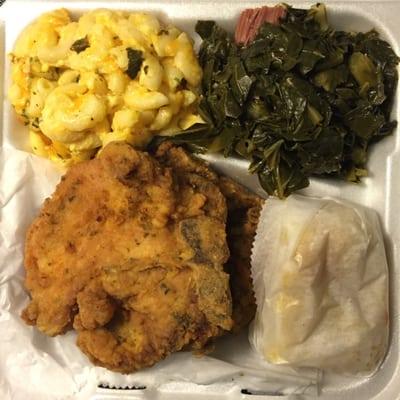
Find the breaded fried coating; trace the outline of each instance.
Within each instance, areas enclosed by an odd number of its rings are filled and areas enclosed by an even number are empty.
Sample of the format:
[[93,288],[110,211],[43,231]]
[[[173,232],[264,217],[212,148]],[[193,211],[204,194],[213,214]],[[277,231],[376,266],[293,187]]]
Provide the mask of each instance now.
[[232,308],[228,274],[223,270],[229,254],[226,238],[227,207],[225,198],[218,186],[218,182],[195,170],[179,170],[123,143],[110,143],[96,159],[73,166],[65,175],[51,198],[46,200],[40,213],[28,230],[25,252],[26,285],[32,299],[23,313],[24,320],[49,336],[61,334],[74,327],[78,333],[77,343],[84,353],[96,364],[113,370],[127,373],[152,365],[169,354],[189,346],[200,349],[211,339],[232,328]]
[[175,147],[171,142],[164,142],[157,150],[156,157],[162,164],[170,166],[180,174],[194,173],[217,185],[226,199],[228,208],[227,227],[227,238],[230,251],[230,256],[225,266],[225,270],[229,273],[233,307],[234,332],[247,326],[254,317],[256,309],[256,305],[251,276],[251,267],[250,262],[252,246],[260,213],[264,200],[226,176],[220,176],[209,168],[205,162],[188,154],[182,147]]
[[256,310],[256,304],[251,273],[251,257],[252,247],[262,206],[264,201],[263,199],[227,177],[221,176],[219,180],[219,187],[222,193],[225,195],[228,207],[227,232],[227,238],[230,251],[230,256],[225,266],[225,271],[229,273],[233,308],[233,312],[232,317],[234,321],[233,331],[238,331],[246,326],[253,320]]

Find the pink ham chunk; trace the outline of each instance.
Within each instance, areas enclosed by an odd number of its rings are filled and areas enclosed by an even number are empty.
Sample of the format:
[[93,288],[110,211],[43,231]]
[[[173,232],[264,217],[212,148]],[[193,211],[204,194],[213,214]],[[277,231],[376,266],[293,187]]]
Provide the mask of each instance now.
[[286,8],[283,6],[277,6],[273,7],[263,6],[265,7],[244,10],[241,14],[235,31],[235,42],[238,44],[246,45],[254,39],[263,23],[268,22],[275,25],[279,24],[280,20],[286,16]]

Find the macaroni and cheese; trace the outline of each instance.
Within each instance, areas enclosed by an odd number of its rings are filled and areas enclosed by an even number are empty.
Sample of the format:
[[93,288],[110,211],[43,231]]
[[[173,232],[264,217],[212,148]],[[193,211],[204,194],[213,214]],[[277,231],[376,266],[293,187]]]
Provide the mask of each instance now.
[[78,21],[72,21],[67,9],[60,9],[42,15],[22,32],[11,55],[12,69],[12,85],[9,91],[9,98],[18,115],[29,128],[30,143],[35,153],[66,165],[93,157],[106,144],[115,140],[124,140],[137,147],[144,147],[154,134],[163,135],[172,135],[203,121],[197,112],[197,88],[201,79],[202,72],[196,58],[192,43],[187,34],[172,26],[162,26],[154,16],[143,13],[129,13],[101,9],[89,12],[81,16]]

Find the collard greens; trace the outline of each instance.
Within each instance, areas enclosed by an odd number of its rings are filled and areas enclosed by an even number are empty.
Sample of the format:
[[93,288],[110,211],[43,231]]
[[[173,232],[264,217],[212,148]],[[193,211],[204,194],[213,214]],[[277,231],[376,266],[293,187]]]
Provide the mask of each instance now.
[[309,185],[309,176],[322,175],[358,182],[366,173],[367,150],[370,144],[391,133],[397,124],[390,120],[391,107],[398,78],[397,71],[398,58],[388,43],[379,38],[378,32],[356,33],[336,31],[328,25],[325,8],[321,3],[307,10],[288,7],[286,17],[278,26],[264,23],[254,41],[244,47],[236,45],[228,34],[213,21],[197,21],[196,30],[203,40],[199,54],[199,60],[204,72],[201,90],[200,113],[208,125],[207,129],[176,137],[179,141],[205,147],[212,151],[223,151],[226,156],[236,153],[251,160],[250,171],[258,174],[261,185],[269,193],[282,198],[299,189]]

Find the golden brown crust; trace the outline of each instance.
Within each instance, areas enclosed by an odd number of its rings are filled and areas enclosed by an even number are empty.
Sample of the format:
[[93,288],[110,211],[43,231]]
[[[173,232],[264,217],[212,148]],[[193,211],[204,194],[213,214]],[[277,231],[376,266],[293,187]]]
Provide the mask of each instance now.
[[220,177],[219,182],[219,186],[227,201],[228,208],[227,231],[227,238],[230,251],[230,256],[225,266],[225,270],[230,274],[230,286],[232,295],[233,309],[234,331],[237,331],[247,326],[254,317],[256,310],[256,305],[251,274],[251,255],[252,247],[261,210],[264,200],[260,197],[252,193],[242,186],[227,177]]
[[[26,285],[33,299],[22,315],[25,321],[49,335],[57,335],[74,327],[78,332],[78,345],[94,363],[113,370],[127,373],[153,364],[175,351],[185,348],[204,349],[213,338],[231,329],[234,321],[234,329],[240,329],[253,318],[255,306],[250,275],[250,253],[262,200],[228,178],[220,177],[203,162],[187,154],[184,150],[167,143],[160,146],[154,158],[125,144],[113,143],[106,147],[97,159],[74,166],[62,179],[51,199],[46,199],[40,214],[28,230],[25,250]],[[229,240],[230,256],[225,238]]]
[[232,295],[234,328],[236,331],[247,326],[250,321],[254,318],[256,307],[250,270],[250,261],[252,245],[256,231],[259,216],[264,200],[226,176],[219,176],[209,168],[205,162],[186,153],[183,148],[174,146],[171,142],[165,142],[157,149],[156,157],[160,162],[177,170],[180,174],[195,173],[217,185],[226,199],[228,208],[227,223],[227,237],[230,255],[225,267],[230,276],[230,286]]
[[226,239],[226,219],[227,211],[225,199],[218,187],[213,181],[194,171],[187,173],[165,166],[147,154],[120,143],[112,143],[105,148],[97,159],[71,167],[28,231],[25,250],[26,286],[32,297],[32,302],[22,314],[26,322],[35,325],[46,334],[55,335],[65,332],[73,325],[78,332],[78,345],[94,363],[120,372],[130,372],[153,364],[171,353],[189,345],[200,349],[212,338],[221,334],[232,327],[229,277],[222,268],[229,255]]

